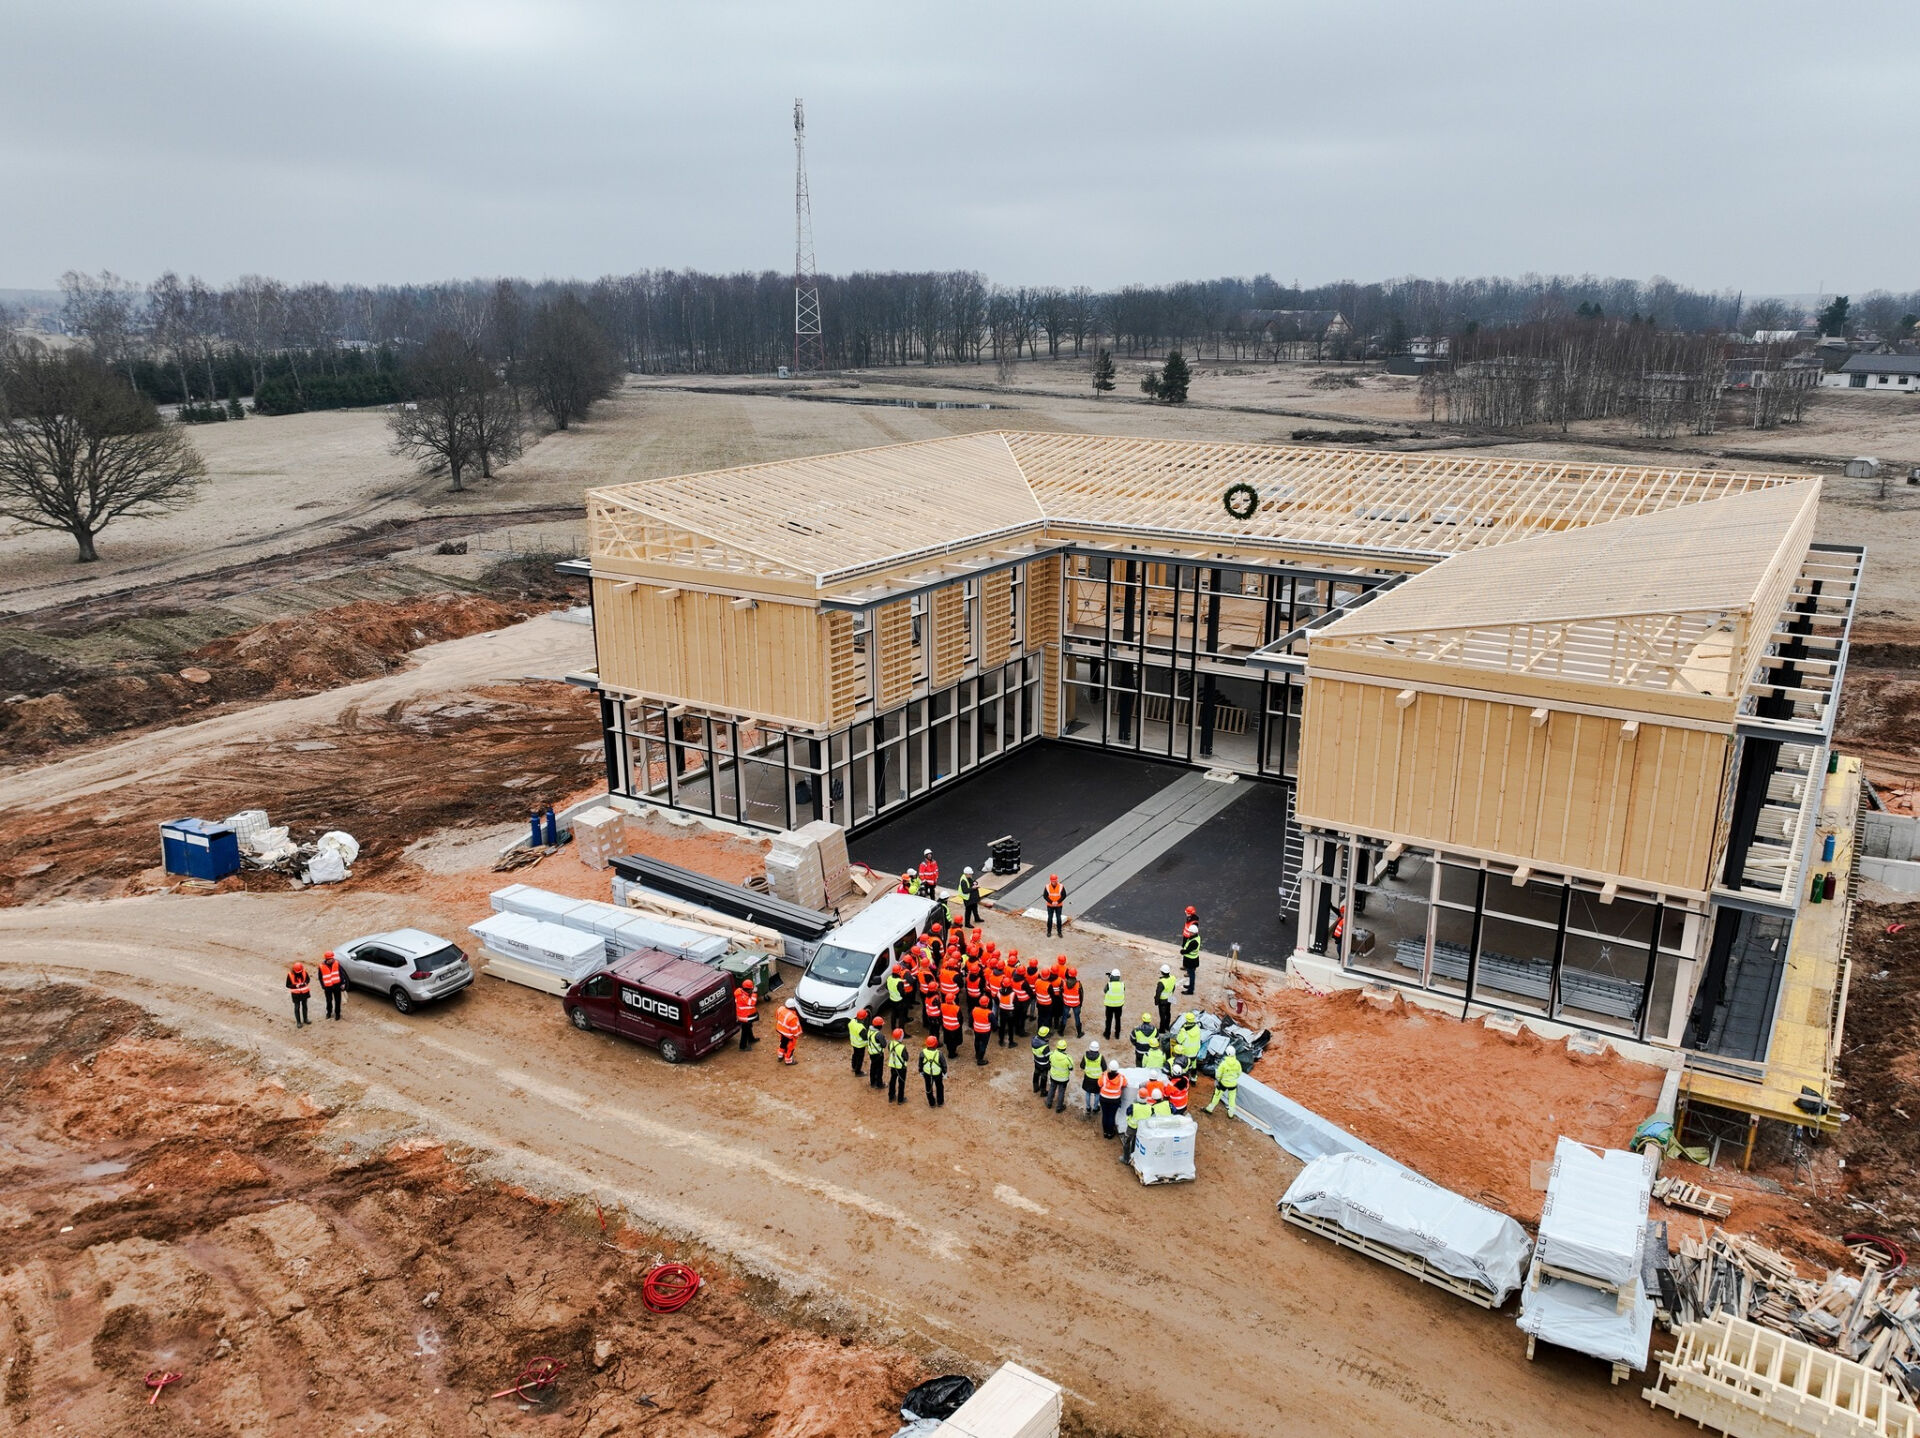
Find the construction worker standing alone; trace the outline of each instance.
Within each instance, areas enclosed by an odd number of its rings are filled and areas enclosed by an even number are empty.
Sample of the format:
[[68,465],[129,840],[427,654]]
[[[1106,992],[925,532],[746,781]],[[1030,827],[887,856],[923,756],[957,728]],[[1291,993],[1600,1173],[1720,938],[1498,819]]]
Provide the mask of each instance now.
[[333,951],[325,951],[319,966],[319,977],[325,1005],[325,1016],[330,1019],[341,1019],[342,998],[344,990],[344,975]]
[[789,999],[781,1009],[776,1024],[779,1041],[779,1058],[784,1065],[794,1065],[797,1060],[797,1046],[801,1031],[801,1023],[796,999]]
[[971,866],[964,866],[958,884],[958,895],[963,905],[963,922],[970,927],[978,926],[978,912],[981,895],[978,882]]
[[1186,912],[1186,920],[1183,928],[1180,951],[1182,967],[1185,975],[1185,993],[1191,995],[1195,993],[1198,966],[1200,962],[1201,936],[1195,908],[1189,906]]
[[1051,873],[1044,893],[1047,928],[1047,936],[1064,935],[1064,902],[1067,892],[1058,875]]
[[1171,966],[1163,964],[1155,987],[1155,1001],[1158,1012],[1159,1026],[1163,1032],[1171,1029],[1171,1001],[1178,985],[1172,974]]
[[297,1028],[309,1024],[308,1007],[311,984],[309,974],[303,962],[296,961],[290,966],[284,983],[291,996]]
[[907,1048],[903,1029],[895,1028],[891,1033],[886,1054],[888,1074],[888,1103],[904,1103],[907,1062]]
[[944,1106],[944,1075],[946,1071],[947,1057],[936,1037],[928,1036],[921,1055],[921,1065],[928,1107]]
[[862,1008],[848,1023],[848,1039],[851,1057],[851,1066],[854,1076],[858,1077],[862,1075],[866,1051],[868,1010]]
[[736,1018],[740,1031],[740,1049],[745,1050],[758,1042],[753,1028],[757,1017],[758,998],[754,980],[744,979],[736,988],[733,995],[736,1012]]
[[1105,1016],[1102,1038],[1120,1038],[1123,1032],[1123,1012],[1125,1004],[1125,986],[1118,969],[1110,970],[1103,996]]
[[1214,1093],[1205,1111],[1211,1113],[1216,1105],[1224,1098],[1230,1118],[1237,1115],[1237,1088],[1243,1071],[1242,1066],[1235,1053],[1230,1050],[1220,1058],[1216,1068]]

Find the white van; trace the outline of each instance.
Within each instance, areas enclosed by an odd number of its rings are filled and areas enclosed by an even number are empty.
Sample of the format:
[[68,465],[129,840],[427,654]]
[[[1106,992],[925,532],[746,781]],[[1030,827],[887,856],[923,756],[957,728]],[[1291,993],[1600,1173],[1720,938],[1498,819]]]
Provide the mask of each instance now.
[[861,1007],[877,1012],[885,1003],[885,978],[893,962],[912,948],[936,908],[930,899],[896,893],[880,898],[854,918],[823,936],[794,992],[803,1024],[819,1029],[844,1025]]

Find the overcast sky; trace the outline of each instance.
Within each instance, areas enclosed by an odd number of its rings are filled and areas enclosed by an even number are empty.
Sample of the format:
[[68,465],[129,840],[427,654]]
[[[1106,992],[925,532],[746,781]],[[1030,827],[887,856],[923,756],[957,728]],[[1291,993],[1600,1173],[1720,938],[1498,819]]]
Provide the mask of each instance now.
[[53,287],[64,270],[109,268],[142,281],[167,268],[224,283],[243,273],[373,283],[505,274],[586,277],[658,267],[790,269],[793,257],[791,101],[804,95],[820,270],[974,268],[1003,283],[1119,284],[1268,271],[1283,281],[1584,271],[1768,293],[1920,288],[1920,15],[1911,3],[1445,3],[984,3],[674,0],[0,0],[0,286]]

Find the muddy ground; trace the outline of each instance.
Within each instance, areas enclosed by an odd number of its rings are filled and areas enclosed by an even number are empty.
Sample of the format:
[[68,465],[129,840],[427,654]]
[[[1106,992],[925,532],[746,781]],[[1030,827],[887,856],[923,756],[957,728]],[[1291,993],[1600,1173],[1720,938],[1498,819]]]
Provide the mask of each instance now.
[[[349,1434],[778,1435],[887,1434],[897,1425],[900,1395],[927,1374],[922,1356],[796,1318],[767,1286],[740,1278],[712,1254],[671,1243],[588,1204],[565,1205],[480,1176],[391,1114],[333,1103],[235,1053],[185,1041],[132,1005],[69,985],[0,990],[0,1228],[0,1434]],[[641,1302],[640,1277],[657,1261],[691,1262],[706,1285],[679,1315],[654,1315]],[[568,1365],[544,1399],[491,1398],[541,1355]],[[149,1407],[145,1376],[159,1370],[182,1375]]]

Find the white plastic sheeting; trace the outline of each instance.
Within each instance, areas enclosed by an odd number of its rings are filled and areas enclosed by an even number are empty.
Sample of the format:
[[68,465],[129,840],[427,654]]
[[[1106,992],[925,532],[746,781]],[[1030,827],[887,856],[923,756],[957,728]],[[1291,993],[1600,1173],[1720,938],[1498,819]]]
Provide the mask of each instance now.
[[1654,1301],[1642,1291],[1637,1275],[1632,1282],[1636,1301],[1626,1313],[1619,1313],[1617,1295],[1581,1283],[1542,1275],[1537,1284],[1524,1290],[1518,1327],[1538,1339],[1612,1362],[1624,1362],[1637,1370],[1646,1368],[1654,1315]]
[[1538,1253],[1542,1262],[1615,1285],[1639,1283],[1655,1156],[1616,1150],[1597,1151],[1563,1136],[1558,1139],[1538,1231]]
[[1404,1166],[1325,1119],[1251,1077],[1242,1076],[1237,1089],[1237,1117],[1276,1140],[1287,1152],[1307,1163],[1327,1155],[1346,1153],[1360,1154],[1379,1165],[1409,1172]]
[[543,970],[571,983],[598,969],[605,961],[604,943],[597,935],[511,913],[496,913],[468,928],[489,949],[506,958]]
[[1195,1177],[1195,1153],[1197,1124],[1189,1115],[1149,1117],[1139,1125],[1132,1163],[1143,1184],[1171,1181],[1192,1181]]
[[575,900],[527,885],[512,884],[490,894],[490,903],[496,913],[513,913],[600,936],[609,962],[635,949],[648,948],[709,964],[723,958],[732,948],[725,938],[643,916],[613,904],[591,900]]
[[1312,1159],[1293,1182],[1280,1202],[1282,1207],[1335,1223],[1343,1229],[1406,1253],[1453,1277],[1479,1285],[1502,1302],[1525,1278],[1530,1244],[1525,1232],[1515,1220],[1442,1188],[1398,1165],[1378,1163],[1364,1153],[1334,1153]]

